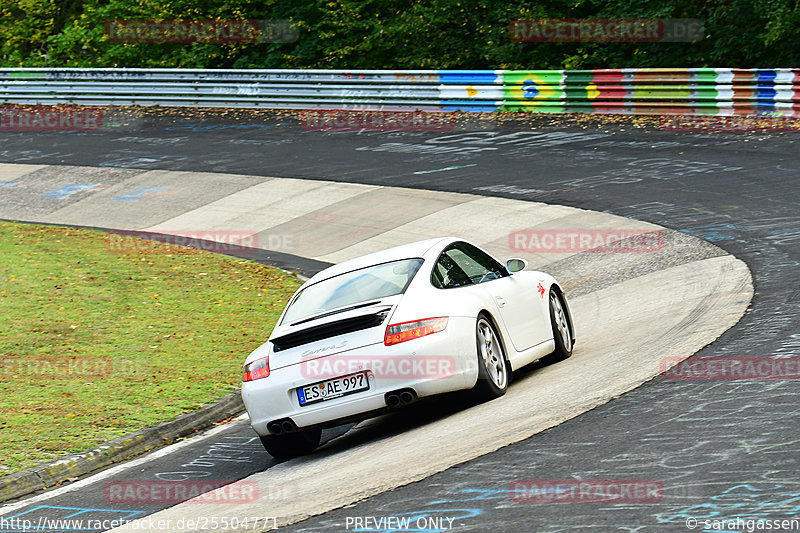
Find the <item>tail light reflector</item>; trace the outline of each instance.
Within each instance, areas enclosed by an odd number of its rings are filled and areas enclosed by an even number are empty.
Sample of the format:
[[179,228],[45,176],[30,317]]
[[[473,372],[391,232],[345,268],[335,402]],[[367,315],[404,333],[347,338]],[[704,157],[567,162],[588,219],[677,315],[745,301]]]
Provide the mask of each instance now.
[[387,346],[400,343],[418,338],[442,331],[446,328],[448,321],[448,317],[439,317],[393,324],[387,327],[385,335],[384,344]]

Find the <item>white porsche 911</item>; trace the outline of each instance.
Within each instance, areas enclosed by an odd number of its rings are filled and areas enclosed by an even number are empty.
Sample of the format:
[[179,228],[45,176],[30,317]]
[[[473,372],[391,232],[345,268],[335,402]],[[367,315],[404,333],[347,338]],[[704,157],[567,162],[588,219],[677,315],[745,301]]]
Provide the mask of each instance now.
[[268,341],[250,354],[244,365],[242,395],[252,426],[271,455],[282,458],[308,453],[320,444],[321,429],[371,417],[431,395],[470,388],[484,400],[504,395],[512,371],[537,360],[559,361],[570,357],[575,340],[571,314],[564,293],[553,277],[541,272],[524,270],[527,264],[523,259],[509,259],[504,265],[476,246],[456,238],[436,238],[393,248],[328,267],[304,283],[289,301]]

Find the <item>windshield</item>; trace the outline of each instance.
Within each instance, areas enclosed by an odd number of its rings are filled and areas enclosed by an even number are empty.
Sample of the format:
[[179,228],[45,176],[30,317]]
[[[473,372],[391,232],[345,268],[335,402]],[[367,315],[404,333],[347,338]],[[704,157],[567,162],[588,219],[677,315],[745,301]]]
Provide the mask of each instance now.
[[414,258],[380,264],[345,273],[314,284],[302,290],[286,311],[282,323],[294,323],[310,317],[363,302],[372,301],[403,293],[423,263],[423,259]]

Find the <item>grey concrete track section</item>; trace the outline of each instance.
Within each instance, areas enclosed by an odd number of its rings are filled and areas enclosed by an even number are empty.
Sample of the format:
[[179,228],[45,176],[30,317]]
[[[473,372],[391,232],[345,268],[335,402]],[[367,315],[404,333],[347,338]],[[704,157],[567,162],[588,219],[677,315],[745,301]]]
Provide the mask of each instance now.
[[[366,444],[357,439],[358,431],[369,431],[369,422],[361,425],[339,441],[331,441],[313,455],[283,463],[247,478],[272,496],[271,486],[293,486],[290,496],[234,506],[203,504],[204,515],[273,516],[278,524],[289,524],[415,481],[536,434],[617,397],[659,374],[665,362],[686,358],[716,339],[742,317],[754,293],[750,273],[743,262],[705,241],[655,225],[605,213],[518,200],[360,184],[207,173],[0,164],[0,180],[6,185],[0,198],[0,218],[168,233],[218,235],[223,239],[250,234],[259,247],[334,263],[398,244],[441,235],[456,235],[480,244],[502,259],[521,255],[531,266],[555,275],[565,286],[574,311],[578,341],[573,358],[523,375],[502,399],[452,412],[445,418]],[[556,238],[579,231],[605,236],[625,233],[658,235],[657,244],[645,250],[618,250],[606,253],[580,253],[575,247],[546,253],[532,246],[531,236]],[[152,519],[177,520],[197,513],[197,507],[189,502],[151,515]]]

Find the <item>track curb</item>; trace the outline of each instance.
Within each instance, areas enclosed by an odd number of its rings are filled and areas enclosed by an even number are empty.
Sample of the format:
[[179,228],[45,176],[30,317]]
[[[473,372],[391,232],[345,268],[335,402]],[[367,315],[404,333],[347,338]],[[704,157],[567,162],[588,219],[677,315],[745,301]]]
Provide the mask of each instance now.
[[239,389],[233,393],[202,406],[199,410],[182,414],[173,420],[162,423],[154,427],[146,428],[103,444],[89,451],[77,453],[0,478],[0,503],[25,496],[34,492],[48,489],[58,484],[90,473],[172,443],[182,438],[239,414],[245,410]]

